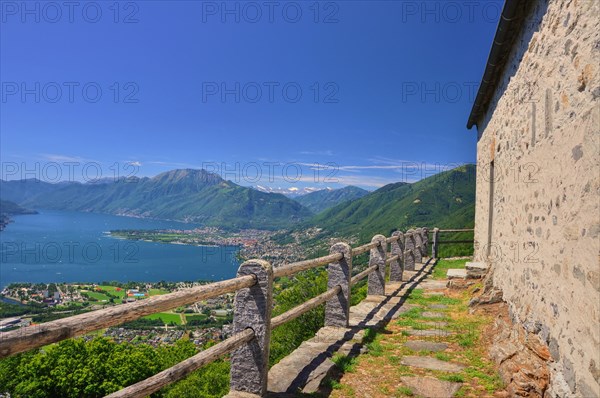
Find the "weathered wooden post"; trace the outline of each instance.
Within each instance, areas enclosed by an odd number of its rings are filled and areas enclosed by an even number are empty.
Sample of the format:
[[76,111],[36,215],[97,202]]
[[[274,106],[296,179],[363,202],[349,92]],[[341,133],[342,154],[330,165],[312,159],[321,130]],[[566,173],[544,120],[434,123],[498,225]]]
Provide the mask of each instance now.
[[417,228],[413,234],[415,242],[415,248],[414,253],[415,263],[422,263],[422,256],[423,258],[422,249],[422,230],[421,228]]
[[403,272],[404,266],[404,257],[403,253],[404,243],[404,237],[403,233],[399,231],[396,231],[391,235],[398,238],[391,242],[391,249],[390,251],[392,256],[398,256],[398,259],[390,262],[390,281],[402,281]]
[[425,257],[429,257],[428,243],[429,241],[428,235],[429,231],[427,227],[423,227],[422,230],[422,236],[423,256]]
[[438,258],[439,242],[439,229],[434,227],[433,231],[433,235],[432,240],[433,240],[432,247],[432,257],[437,259]]
[[342,253],[344,257],[337,262],[329,263],[328,268],[328,289],[334,288],[339,285],[341,289],[337,296],[327,301],[325,309],[325,326],[348,327],[349,323],[350,290],[350,285],[352,270],[352,249],[347,243],[336,243],[330,249],[330,254]]
[[410,229],[405,233],[404,257],[404,269],[408,271],[415,271],[415,263],[414,250],[415,246],[414,237],[414,230]]
[[386,238],[382,235],[375,235],[372,239],[372,243],[378,243],[378,245],[370,250],[369,267],[376,265],[378,266],[376,270],[368,275],[368,284],[367,295],[385,295],[385,277],[386,263],[385,265],[386,257]]
[[267,390],[267,382],[271,325],[271,316],[273,304],[272,296],[273,288],[273,269],[269,262],[255,259],[244,262],[239,268],[237,276],[254,275],[258,282],[251,287],[238,290],[235,296],[234,309],[233,332],[237,333],[251,327],[256,337],[246,344],[233,351],[231,358],[230,389],[234,391],[241,391],[263,396]]

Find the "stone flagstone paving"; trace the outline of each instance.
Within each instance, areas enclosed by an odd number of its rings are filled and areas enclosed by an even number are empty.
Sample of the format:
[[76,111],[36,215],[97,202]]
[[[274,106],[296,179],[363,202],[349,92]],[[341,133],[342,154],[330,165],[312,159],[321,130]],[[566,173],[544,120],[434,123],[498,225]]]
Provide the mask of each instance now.
[[[462,317],[469,317],[464,303],[446,289],[447,279],[432,279],[433,262],[406,274],[404,283],[387,283],[385,296],[370,296],[350,309],[350,328],[327,327],[320,330],[314,338],[305,342],[287,357],[271,368],[268,383],[269,397],[371,397],[375,398],[394,397],[451,398],[461,391],[460,397],[504,397],[501,384],[492,363],[483,358],[475,345],[477,323],[463,321]],[[463,314],[455,315],[461,305]]]

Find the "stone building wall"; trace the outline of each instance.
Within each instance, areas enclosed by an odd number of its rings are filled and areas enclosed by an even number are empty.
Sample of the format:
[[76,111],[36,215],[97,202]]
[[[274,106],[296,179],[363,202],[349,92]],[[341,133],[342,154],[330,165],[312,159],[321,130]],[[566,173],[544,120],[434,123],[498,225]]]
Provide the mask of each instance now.
[[[511,316],[516,325],[540,336],[548,345],[552,358],[550,365],[550,387],[546,397],[600,397],[600,90],[600,0],[536,0],[517,40],[487,112],[479,122],[476,216],[476,258],[492,262],[493,284],[502,290],[511,310]],[[494,179],[490,184],[490,164],[493,159]],[[490,234],[488,226],[490,213],[492,217]]]

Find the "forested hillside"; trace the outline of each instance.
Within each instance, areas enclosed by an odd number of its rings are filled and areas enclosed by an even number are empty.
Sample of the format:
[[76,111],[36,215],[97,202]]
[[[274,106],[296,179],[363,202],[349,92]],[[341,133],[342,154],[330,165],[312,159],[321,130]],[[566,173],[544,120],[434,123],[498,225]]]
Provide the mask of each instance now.
[[466,165],[427,178],[411,184],[400,182],[387,185],[359,199],[340,204],[317,215],[303,225],[323,228],[322,236],[357,237],[361,242],[370,240],[373,235],[380,233],[388,235],[395,230],[421,226],[447,228],[457,228],[474,227],[475,175],[475,165]]
[[224,180],[217,175],[203,170],[184,169],[166,172],[151,178],[133,178],[86,183],[76,183],[50,184],[36,180],[14,181],[1,181],[2,199],[14,201],[27,207],[104,213],[190,222],[211,226],[236,229],[247,228],[271,229],[288,227],[311,216],[312,212],[295,201],[280,194],[265,193]]
[[348,186],[338,189],[325,189],[309,193],[295,198],[296,202],[297,201],[315,213],[318,213],[342,203],[358,199],[368,194],[369,192],[363,189],[353,186]]

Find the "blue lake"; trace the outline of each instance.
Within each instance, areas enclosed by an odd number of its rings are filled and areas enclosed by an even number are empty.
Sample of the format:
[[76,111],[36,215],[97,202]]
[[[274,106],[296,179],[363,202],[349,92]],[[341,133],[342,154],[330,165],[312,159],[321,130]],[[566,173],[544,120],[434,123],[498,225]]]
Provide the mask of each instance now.
[[237,247],[211,247],[167,244],[116,239],[107,235],[107,231],[118,229],[162,229],[166,228],[191,229],[196,225],[176,222],[142,219],[101,214],[45,210],[39,210],[39,214],[14,216],[13,220],[0,235],[0,290],[12,282],[71,282],[134,281],[156,282],[162,280],[171,281],[220,280],[234,277],[239,264],[236,258]]

